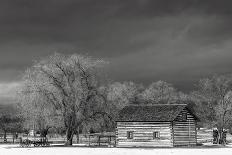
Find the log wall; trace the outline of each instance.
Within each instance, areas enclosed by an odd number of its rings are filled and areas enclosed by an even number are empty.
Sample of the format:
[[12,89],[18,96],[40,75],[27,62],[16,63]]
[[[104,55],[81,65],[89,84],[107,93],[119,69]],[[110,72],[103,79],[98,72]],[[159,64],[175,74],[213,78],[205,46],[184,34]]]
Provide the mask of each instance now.
[[[174,146],[185,146],[196,145],[197,141],[196,123],[195,119],[185,108],[177,117],[173,122],[173,142]],[[182,115],[184,112],[187,113],[187,119],[186,121],[182,120]]]
[[[117,139],[116,140],[116,146],[119,147],[171,147],[173,146],[171,124],[170,122],[117,122],[116,135]],[[133,134],[133,139],[128,139],[127,136],[127,132],[132,130]],[[160,138],[154,139],[153,138],[153,132],[159,132],[160,134]]]

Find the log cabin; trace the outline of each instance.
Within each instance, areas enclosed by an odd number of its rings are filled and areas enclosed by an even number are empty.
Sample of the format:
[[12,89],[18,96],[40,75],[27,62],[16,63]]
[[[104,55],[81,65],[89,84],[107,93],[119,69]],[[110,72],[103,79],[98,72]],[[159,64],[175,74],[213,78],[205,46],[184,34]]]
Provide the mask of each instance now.
[[157,104],[153,105],[130,105],[125,107],[119,112],[119,116],[116,122],[116,147],[166,147],[189,146],[193,146],[197,144],[197,139],[196,122],[199,120],[188,107],[184,104]]

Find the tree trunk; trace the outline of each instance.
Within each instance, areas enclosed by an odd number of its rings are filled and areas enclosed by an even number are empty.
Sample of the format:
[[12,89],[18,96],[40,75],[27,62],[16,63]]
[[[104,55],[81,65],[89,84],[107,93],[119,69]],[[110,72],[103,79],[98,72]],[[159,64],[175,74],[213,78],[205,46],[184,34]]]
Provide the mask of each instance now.
[[4,143],[8,142],[7,141],[6,135],[7,133],[4,129]]
[[72,130],[71,129],[67,129],[66,134],[66,141],[65,146],[71,146],[73,142],[73,136],[74,134]]
[[219,135],[218,133],[218,143],[221,144],[223,143],[222,137],[223,131],[223,130],[224,129],[220,128],[218,130]]
[[77,145],[78,143],[79,145],[79,139],[80,141],[79,134],[79,125],[76,132]]
[[79,144],[79,139],[80,141],[79,137],[79,133],[76,134],[77,144]]

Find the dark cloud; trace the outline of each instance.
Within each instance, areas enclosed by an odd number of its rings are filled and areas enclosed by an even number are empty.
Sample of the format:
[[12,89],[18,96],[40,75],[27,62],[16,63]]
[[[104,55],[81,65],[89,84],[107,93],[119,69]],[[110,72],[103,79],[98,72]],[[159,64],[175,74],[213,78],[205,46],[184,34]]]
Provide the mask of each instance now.
[[102,57],[111,62],[107,69],[110,77],[115,80],[130,80],[147,84],[153,81],[162,79],[173,83],[181,89],[186,90],[192,89],[193,84],[198,79],[216,73],[226,73],[230,72],[231,60],[232,56],[231,52],[232,22],[232,0],[226,0],[129,0],[0,0],[0,81],[16,81],[20,79],[20,73],[32,64],[33,60],[39,59],[56,51],[67,53],[79,52],[83,53],[87,52],[91,55],[98,57]]

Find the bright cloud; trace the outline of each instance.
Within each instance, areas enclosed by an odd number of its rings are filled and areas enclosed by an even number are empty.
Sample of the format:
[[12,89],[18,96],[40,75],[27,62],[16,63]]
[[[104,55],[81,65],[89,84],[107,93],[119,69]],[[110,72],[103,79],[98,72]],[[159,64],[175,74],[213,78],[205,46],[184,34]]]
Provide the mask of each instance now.
[[21,86],[20,85],[20,82],[11,82],[9,83],[0,83],[0,98],[13,98],[16,94],[17,87]]

